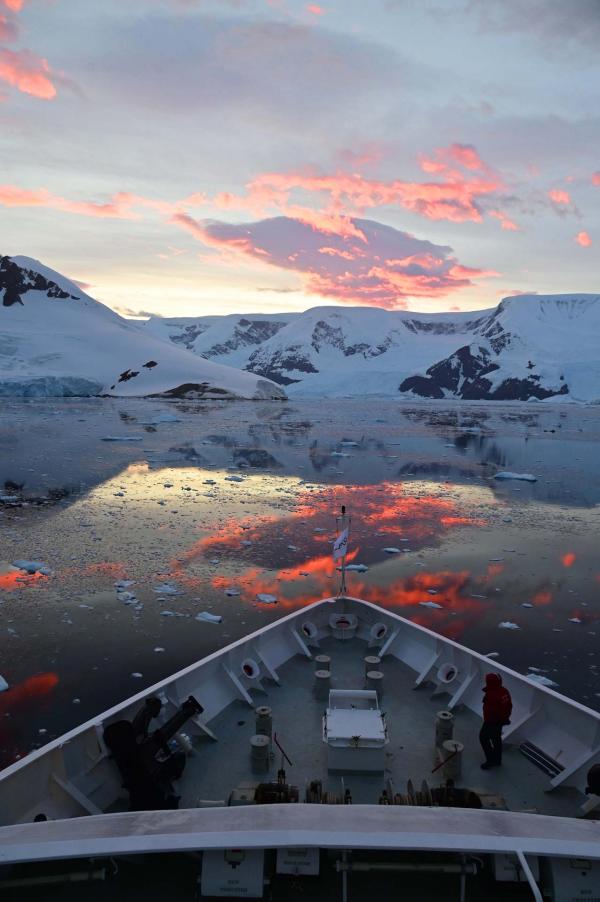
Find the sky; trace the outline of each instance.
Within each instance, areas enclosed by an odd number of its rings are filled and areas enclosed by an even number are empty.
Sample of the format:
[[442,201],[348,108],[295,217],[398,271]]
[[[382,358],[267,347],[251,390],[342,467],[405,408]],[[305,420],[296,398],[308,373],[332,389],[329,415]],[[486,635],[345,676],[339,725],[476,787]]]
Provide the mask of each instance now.
[[0,0],[0,254],[31,256],[76,281],[91,295],[126,315],[188,316],[225,313],[300,311],[316,305],[358,305],[432,312],[490,308],[507,294],[600,292],[600,0],[305,0]]

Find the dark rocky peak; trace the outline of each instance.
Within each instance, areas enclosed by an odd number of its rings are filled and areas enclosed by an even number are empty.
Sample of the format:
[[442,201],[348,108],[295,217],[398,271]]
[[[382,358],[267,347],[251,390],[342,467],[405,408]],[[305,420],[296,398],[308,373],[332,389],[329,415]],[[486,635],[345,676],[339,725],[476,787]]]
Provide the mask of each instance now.
[[2,256],[0,260],[0,291],[4,290],[2,303],[4,307],[10,307],[16,304],[23,305],[22,296],[30,290],[44,291],[49,298],[68,299],[79,300],[79,296],[73,295],[60,288],[56,283],[46,278],[34,270],[21,268],[9,256]]
[[323,344],[328,344],[342,351],[345,349],[345,338],[343,330],[339,327],[335,327],[323,320],[319,320],[315,325],[313,330],[311,343],[315,351],[319,352]]
[[481,323],[485,322],[485,318],[478,318],[473,320],[463,321],[450,321],[421,320],[412,318],[404,320],[403,324],[406,329],[414,333],[423,333],[437,335],[444,335],[471,332],[477,329]]
[[252,320],[245,318],[240,318],[230,339],[224,342],[213,345],[210,349],[204,351],[202,356],[209,359],[213,357],[224,355],[241,347],[261,344],[279,332],[287,323],[275,320]]

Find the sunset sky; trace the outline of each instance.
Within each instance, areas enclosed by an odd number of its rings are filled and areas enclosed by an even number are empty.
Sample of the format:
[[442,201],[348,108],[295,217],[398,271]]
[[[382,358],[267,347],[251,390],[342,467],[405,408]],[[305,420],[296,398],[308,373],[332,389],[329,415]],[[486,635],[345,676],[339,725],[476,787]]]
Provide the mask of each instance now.
[[273,0],[0,0],[0,254],[32,256],[83,284],[91,295],[121,312],[172,315],[295,311],[322,304],[365,305],[428,311],[489,308],[510,293],[600,292],[600,1],[596,0],[336,0],[313,3]]

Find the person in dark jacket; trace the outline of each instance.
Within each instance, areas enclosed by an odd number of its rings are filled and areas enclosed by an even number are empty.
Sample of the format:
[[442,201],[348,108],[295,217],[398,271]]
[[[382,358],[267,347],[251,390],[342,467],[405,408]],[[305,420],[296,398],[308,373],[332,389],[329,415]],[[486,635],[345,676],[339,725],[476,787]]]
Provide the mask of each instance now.
[[486,678],[486,684],[483,690],[483,718],[484,722],[479,735],[480,742],[487,760],[480,766],[484,770],[502,765],[502,727],[510,723],[512,708],[512,700],[509,692],[502,684],[502,679],[499,673],[487,673]]

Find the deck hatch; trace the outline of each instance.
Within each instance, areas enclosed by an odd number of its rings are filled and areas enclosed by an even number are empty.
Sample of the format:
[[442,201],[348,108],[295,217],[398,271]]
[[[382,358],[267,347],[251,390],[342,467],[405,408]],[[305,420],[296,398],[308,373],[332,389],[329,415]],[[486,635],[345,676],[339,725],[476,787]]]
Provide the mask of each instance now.
[[520,744],[520,752],[529,760],[548,775],[553,778],[557,776],[564,770],[564,766],[559,763],[544,752],[531,742],[527,741]]

